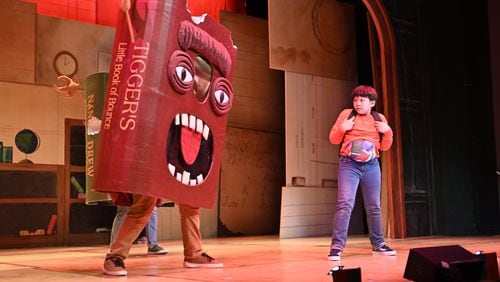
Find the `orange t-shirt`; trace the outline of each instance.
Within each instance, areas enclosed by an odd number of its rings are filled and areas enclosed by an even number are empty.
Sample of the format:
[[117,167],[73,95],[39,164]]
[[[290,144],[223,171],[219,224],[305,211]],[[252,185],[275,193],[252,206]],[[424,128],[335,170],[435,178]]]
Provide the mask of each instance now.
[[[356,115],[354,121],[354,125],[352,129],[348,131],[342,131],[341,126],[342,122],[347,119],[353,109],[344,109],[339,115],[335,123],[332,127],[329,134],[329,139],[332,144],[339,144],[343,141],[340,151],[340,155],[346,156],[350,155],[347,148],[352,141],[364,139],[372,142],[375,146],[376,156],[379,157],[379,150],[386,151],[391,147],[393,140],[393,134],[392,129],[382,135],[382,139],[380,139],[380,134],[376,129],[375,124],[375,120],[371,114],[365,115]],[[380,118],[383,122],[387,123],[386,117],[379,113]]]

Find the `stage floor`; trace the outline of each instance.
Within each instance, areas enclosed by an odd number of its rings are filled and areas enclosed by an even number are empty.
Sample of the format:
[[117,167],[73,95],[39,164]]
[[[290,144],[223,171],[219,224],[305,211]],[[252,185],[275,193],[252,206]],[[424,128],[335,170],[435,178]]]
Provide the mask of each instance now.
[[101,274],[101,268],[108,246],[66,247],[0,250],[0,281],[108,281],[112,279],[134,281],[266,281],[332,281],[332,277],[326,274],[333,266],[342,265],[346,268],[361,267],[362,281],[407,281],[403,276],[410,248],[430,247],[449,245],[459,245],[472,252],[481,250],[487,253],[496,252],[498,261],[500,253],[500,235],[495,236],[467,237],[423,237],[393,240],[387,240],[389,245],[399,252],[395,257],[376,256],[372,255],[367,237],[350,236],[341,261],[337,262],[328,261],[326,257],[329,249],[330,237],[280,239],[276,236],[268,236],[204,239],[204,249],[211,255],[225,264],[223,269],[187,269],[182,267],[183,258],[181,241],[163,241],[159,244],[170,251],[167,255],[159,256],[145,255],[146,245],[134,244],[130,256],[125,262],[128,272],[128,277],[114,278]]

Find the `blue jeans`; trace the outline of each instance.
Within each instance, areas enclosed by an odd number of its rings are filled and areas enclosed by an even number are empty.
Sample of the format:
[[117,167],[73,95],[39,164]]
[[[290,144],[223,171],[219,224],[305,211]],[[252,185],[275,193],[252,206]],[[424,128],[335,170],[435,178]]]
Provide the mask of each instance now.
[[[146,225],[146,235],[148,242],[148,246],[152,246],[157,244],[157,207],[155,207]],[[123,206],[117,205],[117,212],[112,226],[110,243],[113,243],[114,239],[128,212],[130,208],[129,206]]]
[[359,184],[361,184],[364,206],[366,211],[369,237],[372,247],[376,248],[385,244],[383,235],[381,215],[381,173],[379,159],[373,159],[369,162],[363,163],[352,160],[348,157],[341,156],[339,160],[338,179],[338,188],[336,212],[334,216],[331,248],[343,250],[346,244],[349,223],[352,211],[354,206],[356,194]]

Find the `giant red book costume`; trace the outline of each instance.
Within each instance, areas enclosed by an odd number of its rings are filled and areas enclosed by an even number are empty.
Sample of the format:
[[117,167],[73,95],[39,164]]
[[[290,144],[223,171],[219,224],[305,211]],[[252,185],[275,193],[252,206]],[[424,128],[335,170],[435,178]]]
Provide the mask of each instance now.
[[192,18],[186,7],[186,0],[133,0],[127,5],[123,4],[117,27],[102,120],[99,154],[97,160],[94,190],[112,193],[114,199],[122,193],[136,193],[149,195],[197,207],[213,208],[218,184],[227,116],[232,104],[233,98],[231,81],[237,54],[228,30],[207,16]]

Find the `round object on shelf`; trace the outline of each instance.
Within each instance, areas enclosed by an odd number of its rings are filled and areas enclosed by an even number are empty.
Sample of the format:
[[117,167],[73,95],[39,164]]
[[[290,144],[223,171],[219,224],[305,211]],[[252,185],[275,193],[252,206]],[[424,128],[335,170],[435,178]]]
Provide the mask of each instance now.
[[17,148],[22,152],[26,154],[30,154],[36,151],[39,147],[40,143],[40,139],[38,135],[36,133],[29,129],[23,129],[16,134],[15,139],[15,143]]

